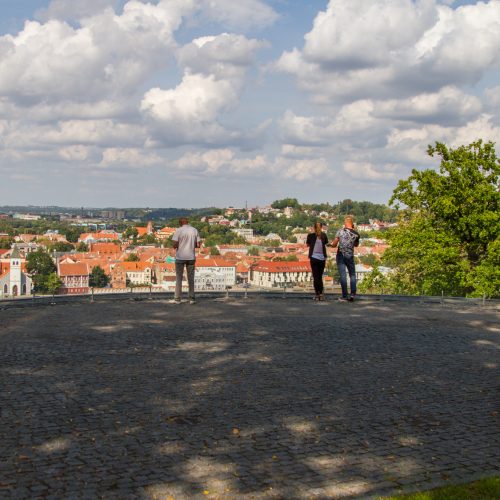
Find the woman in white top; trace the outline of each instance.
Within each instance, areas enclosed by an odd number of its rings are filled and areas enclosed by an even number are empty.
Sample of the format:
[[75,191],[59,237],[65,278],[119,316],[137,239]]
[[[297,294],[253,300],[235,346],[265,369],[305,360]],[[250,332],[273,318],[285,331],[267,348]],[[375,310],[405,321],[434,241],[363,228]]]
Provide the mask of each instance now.
[[314,232],[308,234],[306,242],[309,248],[309,256],[313,278],[315,293],[314,299],[320,301],[324,300],[323,292],[324,288],[323,281],[323,275],[327,258],[326,246],[328,243],[327,235],[322,230],[322,223],[317,221],[314,225]]

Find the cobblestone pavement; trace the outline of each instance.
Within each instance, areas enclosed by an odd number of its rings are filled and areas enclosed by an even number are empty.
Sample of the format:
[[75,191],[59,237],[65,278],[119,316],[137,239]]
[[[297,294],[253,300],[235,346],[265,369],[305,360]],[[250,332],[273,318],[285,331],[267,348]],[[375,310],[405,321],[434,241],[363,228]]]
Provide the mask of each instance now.
[[500,345],[498,314],[494,309],[364,301],[352,304],[254,296],[246,300],[201,299],[197,305],[175,305],[159,300],[98,302],[0,312],[0,498],[137,498],[142,499],[223,498],[360,498],[425,488],[498,474],[500,459],[498,416],[499,349]]

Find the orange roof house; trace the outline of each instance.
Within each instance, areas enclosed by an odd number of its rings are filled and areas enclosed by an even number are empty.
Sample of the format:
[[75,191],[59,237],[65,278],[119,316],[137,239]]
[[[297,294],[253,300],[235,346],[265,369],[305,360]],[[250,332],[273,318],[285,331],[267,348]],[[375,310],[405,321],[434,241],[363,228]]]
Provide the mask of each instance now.
[[88,293],[89,289],[89,275],[90,273],[87,264],[79,262],[73,263],[66,262],[62,263],[59,263],[57,267],[58,275],[62,282],[61,288],[59,293],[64,294],[75,294]]

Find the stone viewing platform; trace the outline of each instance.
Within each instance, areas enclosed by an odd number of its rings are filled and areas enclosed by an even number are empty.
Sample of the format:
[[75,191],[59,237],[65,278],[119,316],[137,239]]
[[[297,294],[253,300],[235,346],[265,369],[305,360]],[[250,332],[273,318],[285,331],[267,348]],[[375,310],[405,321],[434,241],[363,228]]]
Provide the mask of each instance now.
[[217,498],[362,498],[423,489],[497,475],[500,458],[498,390],[500,333],[498,308],[472,303],[447,304],[366,299],[352,304],[333,301],[315,303],[309,298],[254,295],[244,298],[201,297],[197,305],[175,305],[153,296],[152,300],[82,300],[49,307],[12,307],[0,311],[0,498],[129,498],[152,499]]

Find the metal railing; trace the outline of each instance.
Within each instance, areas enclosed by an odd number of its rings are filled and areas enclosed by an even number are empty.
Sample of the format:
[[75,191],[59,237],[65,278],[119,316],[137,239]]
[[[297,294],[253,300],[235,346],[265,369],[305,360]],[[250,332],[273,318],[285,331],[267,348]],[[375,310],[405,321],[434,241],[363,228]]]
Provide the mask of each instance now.
[[[167,300],[173,298],[175,292],[153,287],[133,287],[135,288],[115,289],[108,288],[102,289],[90,289],[88,293],[82,294],[48,295],[41,295],[21,296],[14,298],[0,298],[0,310],[9,308],[41,306],[83,302],[98,302],[108,300],[145,300],[162,299]],[[362,294],[357,296],[356,300],[367,301],[402,302],[418,304],[469,305],[500,308],[500,300],[496,299],[455,297],[439,296],[424,296],[369,294]],[[228,288],[224,291],[196,291],[197,298],[240,299],[247,299],[252,296],[257,296],[273,298],[311,299],[312,291],[306,290],[299,290],[285,286],[273,288]],[[324,290],[328,302],[336,299],[339,295],[338,291]]]

